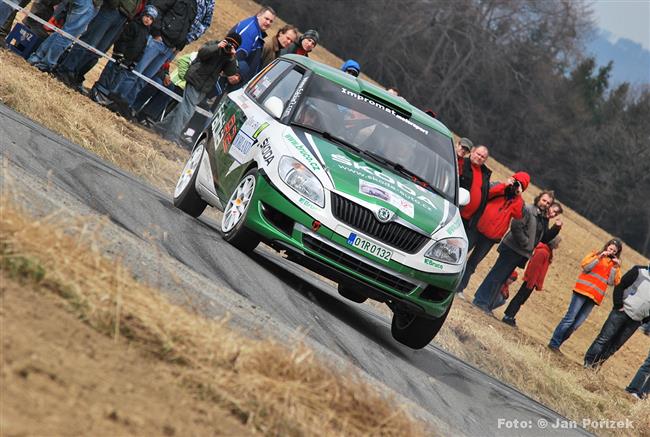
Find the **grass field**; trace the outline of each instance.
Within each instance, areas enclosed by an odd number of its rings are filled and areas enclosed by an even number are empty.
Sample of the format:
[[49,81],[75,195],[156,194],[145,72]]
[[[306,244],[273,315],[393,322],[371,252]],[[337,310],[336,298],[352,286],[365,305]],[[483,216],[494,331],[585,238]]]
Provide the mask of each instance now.
[[[607,297],[601,307],[595,308],[588,320],[563,347],[563,355],[551,354],[545,347],[555,326],[565,312],[579,268],[579,261],[588,252],[600,248],[611,236],[570,209],[565,208],[562,244],[555,254],[543,291],[534,293],[517,317],[519,328],[515,330],[476,310],[464,301],[456,300],[445,328],[434,341],[445,349],[511,385],[568,417],[580,421],[584,418],[617,420],[631,417],[635,422],[634,430],[622,430],[624,434],[650,436],[650,410],[647,403],[634,402],[622,391],[649,351],[650,338],[638,333],[597,372],[585,370],[581,366],[584,353],[600,329],[611,307],[611,298]],[[47,75],[37,72],[18,58],[0,51],[0,101],[121,167],[141,177],[170,193],[187,153],[174,145],[161,141],[147,130],[131,124],[61,85]],[[221,1],[208,37],[219,37],[235,22],[251,14],[258,6],[252,2]],[[473,277],[466,293],[469,299],[496,257],[492,252]],[[635,264],[647,264],[648,260],[626,245],[622,257],[624,270]],[[494,170],[493,179],[501,181],[513,172],[491,159],[487,164]],[[313,58],[336,66],[341,61],[319,46]],[[524,195],[529,202],[539,190],[532,174],[532,185]],[[89,77],[89,81],[98,76],[97,68]],[[513,293],[520,286],[518,281],[511,288]],[[604,430],[591,430],[600,433],[609,433]]]

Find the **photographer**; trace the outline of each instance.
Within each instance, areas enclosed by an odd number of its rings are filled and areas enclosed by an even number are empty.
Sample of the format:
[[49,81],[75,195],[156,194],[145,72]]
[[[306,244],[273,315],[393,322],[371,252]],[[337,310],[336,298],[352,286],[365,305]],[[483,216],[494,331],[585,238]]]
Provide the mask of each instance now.
[[555,329],[548,346],[552,350],[559,351],[560,346],[581,326],[595,306],[601,304],[607,291],[608,286],[618,286],[621,281],[621,263],[620,259],[623,246],[619,239],[614,238],[608,241],[600,251],[594,251],[588,254],[581,262],[582,269],[572,290],[572,297],[567,312]]
[[529,186],[530,176],[524,172],[517,172],[504,183],[499,183],[491,187],[488,194],[486,206],[477,224],[477,231],[473,249],[468,259],[465,272],[458,289],[458,297],[464,298],[463,291],[466,287],[471,276],[475,271],[478,265],[487,255],[494,245],[498,243],[508,230],[512,218],[519,219],[523,217],[524,202],[520,194]]
[[191,119],[196,107],[215,86],[219,77],[222,73],[228,77],[237,73],[237,62],[234,55],[241,42],[241,37],[235,33],[229,33],[223,41],[210,41],[199,49],[196,59],[190,66],[185,76],[186,84],[182,100],[166,118],[155,126],[156,130],[165,138],[171,141],[177,141],[186,123]]

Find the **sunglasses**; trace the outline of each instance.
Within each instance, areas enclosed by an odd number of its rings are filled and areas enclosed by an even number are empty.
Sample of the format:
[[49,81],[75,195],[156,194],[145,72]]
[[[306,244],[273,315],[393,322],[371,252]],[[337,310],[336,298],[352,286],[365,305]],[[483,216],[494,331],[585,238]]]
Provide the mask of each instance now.
[[355,77],[358,77],[359,73],[357,70],[353,69],[347,69],[346,72],[347,73]]

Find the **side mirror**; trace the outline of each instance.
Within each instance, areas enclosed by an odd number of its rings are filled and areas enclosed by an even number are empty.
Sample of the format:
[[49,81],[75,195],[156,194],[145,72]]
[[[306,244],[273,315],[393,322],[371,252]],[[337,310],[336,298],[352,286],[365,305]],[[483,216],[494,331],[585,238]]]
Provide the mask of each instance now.
[[270,96],[272,97],[267,98],[264,103],[264,107],[270,112],[272,116],[279,119],[281,117],[284,110],[284,105],[281,99],[275,96]]
[[464,188],[459,188],[459,206],[464,206],[468,204],[470,200],[470,194],[468,190]]

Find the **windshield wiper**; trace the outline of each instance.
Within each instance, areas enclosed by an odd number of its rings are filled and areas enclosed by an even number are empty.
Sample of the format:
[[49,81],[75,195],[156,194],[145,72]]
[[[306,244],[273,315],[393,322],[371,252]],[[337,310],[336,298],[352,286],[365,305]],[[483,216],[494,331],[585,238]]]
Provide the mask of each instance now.
[[300,123],[292,122],[291,124],[321,135],[325,139],[336,142],[344,146],[345,146],[361,155],[365,153],[365,151],[343,139],[333,135],[327,131],[320,130],[310,126],[304,125]]

